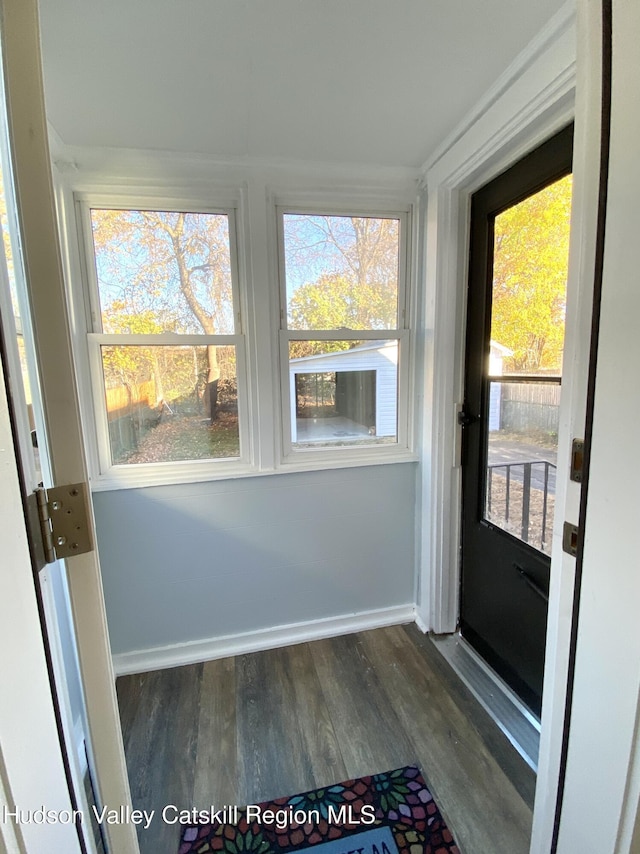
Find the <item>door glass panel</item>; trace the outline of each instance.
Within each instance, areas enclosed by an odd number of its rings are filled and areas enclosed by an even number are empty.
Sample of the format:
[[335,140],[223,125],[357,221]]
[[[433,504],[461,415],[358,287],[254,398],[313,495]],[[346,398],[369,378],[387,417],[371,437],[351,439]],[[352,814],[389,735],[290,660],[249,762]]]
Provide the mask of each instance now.
[[514,383],[491,381],[490,386],[490,405],[485,516],[489,521],[544,552],[550,554],[555,494],[557,447],[557,427],[560,392],[558,383]]
[[497,215],[494,222],[494,256],[491,315],[491,334],[486,406],[487,444],[485,494],[485,519],[545,553],[550,554],[556,477],[558,418],[564,334],[572,178],[568,175]]

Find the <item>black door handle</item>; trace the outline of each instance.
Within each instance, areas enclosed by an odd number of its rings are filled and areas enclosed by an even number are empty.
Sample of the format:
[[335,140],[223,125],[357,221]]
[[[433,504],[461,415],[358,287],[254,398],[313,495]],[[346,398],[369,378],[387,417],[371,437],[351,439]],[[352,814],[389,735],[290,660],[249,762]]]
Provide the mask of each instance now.
[[461,427],[465,427],[479,420],[479,416],[472,415],[463,409],[458,412],[457,417],[457,422]]
[[548,593],[541,587],[529,573],[516,563],[513,563],[513,566],[517,571],[523,580],[531,590],[547,603],[548,603],[549,599]]

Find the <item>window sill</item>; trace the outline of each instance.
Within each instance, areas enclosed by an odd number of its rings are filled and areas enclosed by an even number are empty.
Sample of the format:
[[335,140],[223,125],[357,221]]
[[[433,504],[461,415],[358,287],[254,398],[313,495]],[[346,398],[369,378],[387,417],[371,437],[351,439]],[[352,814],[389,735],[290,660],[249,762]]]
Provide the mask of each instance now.
[[344,448],[339,449],[326,448],[321,450],[312,448],[301,449],[293,451],[284,457],[277,471],[303,471],[374,465],[389,463],[418,461],[418,457],[413,453],[396,445],[390,446],[372,445],[355,450]]
[[238,461],[193,463],[187,462],[181,464],[169,463],[150,466],[122,467],[92,478],[90,485],[92,492],[110,491],[190,483],[279,475],[284,474],[403,463],[418,463],[418,456],[410,451],[394,449],[384,455],[371,453],[339,457],[333,456],[319,459],[317,453],[311,458],[300,452],[275,468],[260,469]]

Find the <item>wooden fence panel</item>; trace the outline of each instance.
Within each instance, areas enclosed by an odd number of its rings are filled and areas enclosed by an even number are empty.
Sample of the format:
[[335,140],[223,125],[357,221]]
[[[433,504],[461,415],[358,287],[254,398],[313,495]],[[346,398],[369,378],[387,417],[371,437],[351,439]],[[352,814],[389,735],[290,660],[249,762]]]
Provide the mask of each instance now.
[[154,378],[147,381],[129,386],[123,385],[106,389],[106,402],[109,421],[131,414],[134,408],[142,406],[152,408],[156,407],[156,390]]
[[532,430],[538,430],[548,433],[557,433],[559,422],[560,385],[556,384],[532,383],[501,383],[500,428],[508,432],[528,432]]

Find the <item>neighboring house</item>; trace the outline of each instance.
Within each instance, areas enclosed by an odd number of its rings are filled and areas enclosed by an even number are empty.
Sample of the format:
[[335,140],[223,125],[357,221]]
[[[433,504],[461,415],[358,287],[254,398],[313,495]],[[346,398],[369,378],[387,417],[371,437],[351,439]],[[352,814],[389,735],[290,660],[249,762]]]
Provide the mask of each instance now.
[[507,347],[493,340],[490,341],[489,374],[492,376],[502,375],[504,359],[513,355],[513,351]]
[[[504,358],[513,355],[513,351],[491,339],[490,346],[489,369],[490,376],[501,376],[503,372],[503,364]],[[490,388],[490,403],[489,426],[489,431],[495,431],[500,429],[501,400],[501,385],[498,383],[491,383]]]
[[[370,341],[349,349],[298,358],[290,360],[290,390],[292,443],[299,440],[356,439],[364,435],[375,435],[379,437],[395,437],[397,429],[397,372],[398,352],[397,343],[393,341]],[[324,415],[313,419],[315,423],[311,436],[301,399],[304,387],[300,377],[323,376],[322,388],[329,386],[331,399]],[[321,405],[323,401],[318,399],[317,404]]]

